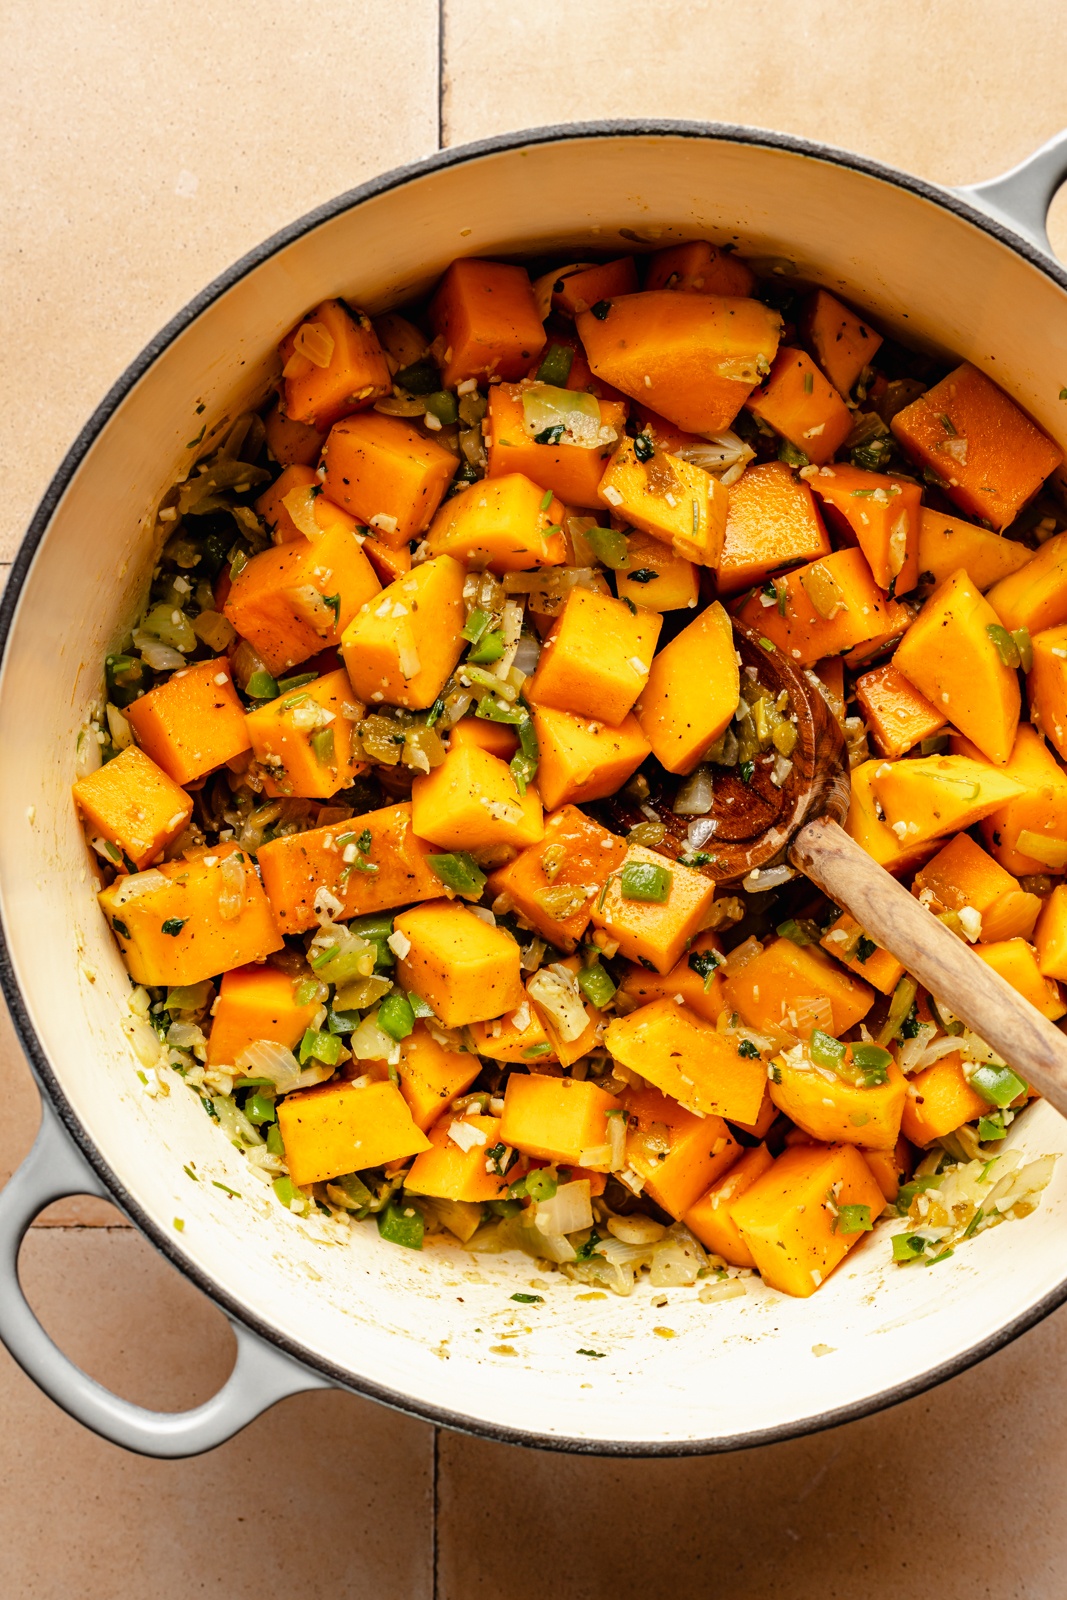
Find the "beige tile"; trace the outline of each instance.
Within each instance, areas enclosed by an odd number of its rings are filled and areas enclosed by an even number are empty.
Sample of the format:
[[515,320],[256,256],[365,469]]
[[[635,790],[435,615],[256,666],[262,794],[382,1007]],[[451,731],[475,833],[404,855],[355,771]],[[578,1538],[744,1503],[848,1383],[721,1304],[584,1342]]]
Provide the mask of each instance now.
[[446,1434],[439,1439],[438,1600],[480,1600],[506,1590],[516,1600],[560,1594],[570,1600],[647,1600],[652,1595],[742,1600],[898,1600],[901,1595],[936,1594],[938,1599],[1057,1600],[1067,1591],[1067,1519],[1063,1518],[1067,1433],[1048,1381],[1067,1360],[1067,1311],[1062,1311],[1014,1345],[955,1381],[887,1413],[788,1444],[718,1457],[675,1461],[611,1461],[524,1451]]
[[144,343],[204,284],[267,234],[364,178],[437,148],[437,0],[318,0],[314,6],[249,4],[205,8],[188,0],[148,6],[132,0],[10,0],[0,11],[0,145],[5,197],[0,243],[0,337],[9,381],[0,426],[0,557],[9,559],[51,472],[90,411]]
[[[220,1450],[191,1461],[165,1464],[126,1454],[92,1436],[46,1400],[7,1356],[0,1352],[0,1562],[4,1594],[20,1600],[181,1600],[194,1595],[229,1600],[267,1600],[275,1595],[317,1600],[357,1594],[384,1600],[431,1600],[433,1430],[350,1396],[324,1392],[285,1401]],[[96,1377],[141,1403],[172,1409],[202,1402],[224,1381],[232,1360],[232,1337],[220,1314],[133,1233],[40,1231],[31,1235],[24,1252],[26,1287],[63,1346]]]

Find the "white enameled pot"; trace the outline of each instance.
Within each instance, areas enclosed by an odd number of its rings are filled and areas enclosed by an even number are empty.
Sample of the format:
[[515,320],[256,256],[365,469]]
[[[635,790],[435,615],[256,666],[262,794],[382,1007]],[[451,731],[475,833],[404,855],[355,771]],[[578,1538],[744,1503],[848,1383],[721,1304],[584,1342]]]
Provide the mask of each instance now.
[[[1067,276],[1051,258],[1043,225],[1048,202],[1067,169],[1067,134],[1004,179],[965,194],[948,192],[853,156],[758,130],[683,123],[611,123],[536,130],[445,153],[354,190],[268,241],[210,287],[161,333],[110,393],[69,452],[27,534],[0,609],[0,899],[4,990],[43,1096],[39,1144],[0,1198],[0,1336],[28,1373],[63,1407],[110,1440],[158,1456],[188,1455],[222,1441],[282,1395],[325,1384],[347,1387],[426,1418],[498,1438],[587,1452],[681,1455],[749,1445],[840,1422],[917,1392],[998,1348],[1067,1298],[1067,1160],[1032,1218],[985,1233],[933,1271],[893,1269],[883,1231],[865,1240],[814,1298],[792,1302],[752,1282],[746,1297],[711,1306],[678,1289],[658,1308],[647,1285],[630,1298],[578,1299],[574,1286],[535,1272],[531,1263],[435,1248],[416,1254],[382,1243],[371,1226],[357,1228],[346,1248],[314,1242],[268,1196],[188,1091],[147,1098],[119,1025],[130,986],[93,894],[70,794],[78,731],[99,696],[102,657],[131,623],[145,592],[154,554],[149,533],[158,496],[196,453],[188,441],[263,394],[277,341],[308,306],[339,292],[373,313],[423,291],[456,255],[639,250],[694,236],[733,242],[744,255],[780,258],[854,303],[899,337],[966,357],[1004,386],[1052,433],[1067,443],[1061,388],[1067,380]],[[16,1256],[23,1230],[49,1200],[75,1191],[107,1195],[228,1314],[238,1334],[238,1367],[218,1397],[193,1413],[159,1416],[112,1397],[68,1362],[35,1321],[18,1288]],[[1035,1106],[1012,1137],[1030,1155],[1067,1149],[1067,1127],[1047,1105]],[[539,1277],[543,1305],[513,1303]],[[206,1181],[191,1183],[184,1169],[192,1159]]]

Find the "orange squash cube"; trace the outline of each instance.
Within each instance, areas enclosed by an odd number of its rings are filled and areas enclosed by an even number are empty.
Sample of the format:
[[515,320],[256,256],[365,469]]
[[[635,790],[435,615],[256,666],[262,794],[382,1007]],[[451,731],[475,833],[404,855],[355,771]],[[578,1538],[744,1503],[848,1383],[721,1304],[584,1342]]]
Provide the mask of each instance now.
[[846,1206],[867,1206],[873,1222],[885,1207],[882,1193],[860,1151],[851,1145],[826,1146],[817,1144],[790,1147],[732,1206],[733,1218],[764,1280],[773,1289],[798,1297],[808,1297],[819,1287],[855,1244],[865,1237],[864,1231],[847,1234],[839,1227],[841,1209]]
[[175,671],[170,678],[126,707],[125,714],[143,751],[175,784],[186,785],[250,749],[244,709],[233,685],[229,661],[221,656]]
[[644,1193],[677,1220],[683,1217],[700,1195],[739,1159],[741,1148],[720,1116],[698,1116],[654,1088],[624,1091],[618,1101],[628,1112],[627,1163],[644,1181]]
[[362,606],[380,592],[380,582],[362,550],[351,520],[345,516],[315,540],[300,537],[261,552],[246,563],[233,582],[223,606],[225,616],[262,659],[269,672],[277,676],[326,647],[338,646],[343,632]]
[[192,813],[192,801],[185,791],[136,746],[130,746],[104,765],[74,783],[72,792],[87,826],[114,847],[113,864],[123,870],[128,861],[137,872],[150,864],[185,830]]
[[528,273],[520,266],[469,258],[453,261],[444,274],[430,304],[428,316],[435,335],[445,342],[442,384],[450,389],[466,379],[492,377],[515,380],[523,376],[545,345],[545,334]]
[[1039,971],[1044,977],[1067,982],[1067,886],[1061,884],[1056,887],[1044,902],[1037,922],[1034,940]]
[[984,942],[996,942],[1017,937],[1029,939],[1042,906],[1038,897],[1023,890],[1018,881],[965,833],[959,833],[923,867],[914,880],[913,891],[936,914],[973,908],[981,917],[980,939]]
[[399,1090],[389,1080],[363,1084],[338,1082],[287,1095],[278,1105],[278,1123],[292,1182],[300,1187],[397,1161],[426,1150],[431,1141],[418,1129]]
[[739,665],[730,618],[719,602],[712,602],[653,658],[649,677],[634,711],[655,756],[667,770],[676,773],[691,773],[707,750],[729,726],[737,708],[739,697]]
[[285,411],[289,419],[325,431],[338,419],[363,408],[392,392],[392,382],[385,357],[368,317],[339,298],[324,301],[303,320],[283,344],[285,392]]
[[689,559],[680,556],[656,537],[635,529],[627,537],[627,565],[615,572],[618,599],[662,613],[671,610],[696,608],[699,598],[699,568]]
[[1027,563],[1009,575],[1003,577],[988,590],[987,599],[1003,626],[1010,631],[1025,628],[1033,635],[1067,623],[1067,534],[1059,534],[1044,543]]
[[[538,1059],[555,1059],[562,1067],[568,1067],[601,1045],[605,1024],[603,1014],[589,1002],[583,1004],[587,1025],[576,1038],[565,1038],[559,1024],[559,1020],[544,1002],[544,995],[539,985],[544,981],[539,973],[527,981],[527,994],[540,1019],[551,1047],[551,1057],[542,1057]],[[582,966],[581,958],[572,954],[557,964],[575,979]]]
[[499,1137],[507,1145],[550,1163],[561,1163],[571,1166],[581,1165],[582,1152],[607,1144],[609,1138],[606,1114],[618,1107],[618,1101],[591,1081],[545,1076],[534,1071],[529,1074],[512,1073],[507,1080]]
[[600,481],[597,499],[618,517],[662,541],[678,555],[700,565],[713,567],[718,563],[723,547],[729,498],[719,479],[680,457],[658,450],[645,462],[638,457],[633,439],[625,438],[619,444]]
[[366,708],[354,699],[347,674],[340,669],[270,701],[248,714],[246,720],[254,756],[263,769],[264,792],[272,796],[289,795],[325,799],[351,784],[354,777],[366,767],[353,740],[353,726]]
[[853,427],[852,415],[834,387],[805,352],[795,348],[782,347],[778,352],[768,377],[745,401],[746,409],[781,435],[811,462],[820,465],[830,460],[847,438]]
[[937,840],[918,842],[905,831],[903,836],[895,834],[880,816],[874,789],[875,775],[884,764],[880,759],[873,759],[852,770],[849,809],[844,826],[846,832],[888,871],[897,876],[902,875],[920,864],[937,850]]
[[915,588],[919,575],[919,542],[921,515],[921,486],[838,462],[810,476],[809,482],[830,520],[839,519],[839,524],[857,543],[867,559],[877,584],[891,593],[906,594]]
[[322,454],[326,471],[323,486],[325,497],[373,529],[384,544],[401,547],[427,529],[458,467],[458,457],[404,421],[374,412],[346,419],[331,429]]
[[[757,1032],[807,1037],[814,1025],[837,1037],[844,1035],[864,1018],[875,1000],[872,987],[843,972],[820,948],[797,945],[785,937],[777,937],[739,970],[724,977],[723,994],[727,1005],[739,1012],[744,1022]],[[822,1001],[830,1004],[829,1025],[808,1020]]]
[[490,721],[472,714],[464,716],[449,732],[449,750],[471,747],[484,751],[507,763],[519,747],[518,737],[510,725]]
[[[1062,758],[1067,759],[1067,624],[1039,632],[1032,640],[1033,666],[1028,676],[1028,688],[1031,710],[1031,721],[1047,738]],[[979,743],[973,731],[961,728],[975,743]]]
[[[342,902],[341,918],[345,920],[441,896],[441,883],[425,863],[431,847],[415,835],[411,827],[412,804],[402,802],[346,821],[296,834],[284,835],[259,847],[258,864],[278,926],[284,933],[299,933],[315,925],[315,902],[320,889]],[[355,849],[351,863],[345,861],[345,853],[366,830],[371,834],[371,847],[365,852]],[[357,861],[378,869],[372,872],[358,868]]]
[[673,999],[653,1001],[626,1016],[611,1019],[604,1039],[609,1053],[625,1067],[635,1071],[692,1113],[752,1122],[760,1112],[767,1081],[766,1066],[760,1058],[739,1054],[736,1038],[720,1032]]
[[691,948],[668,973],[662,974],[650,971],[638,964],[629,964],[620,986],[621,991],[639,1006],[661,999],[670,999],[683,1004],[697,1016],[711,1023],[716,1022],[726,1006],[722,988],[723,974],[721,965],[705,976],[691,964],[691,957],[712,954],[721,955],[721,945],[715,934],[706,931],[693,939]]
[[532,712],[540,753],[537,781],[546,809],[555,810],[570,802],[587,802],[610,795],[626,782],[652,751],[634,714],[626,716],[618,728],[606,727],[600,723],[549,707],[533,705]]
[[870,784],[888,825],[902,839],[910,839],[917,844],[971,827],[1021,793],[1021,785],[1009,776],[1003,768],[953,754],[882,763],[876,767]]
[[572,951],[586,930],[596,896],[606,877],[620,866],[626,854],[626,842],[573,806],[566,806],[544,818],[544,836],[490,876],[488,886],[494,896],[505,894],[521,917],[556,948]]
[[480,1073],[480,1062],[473,1053],[446,1050],[433,1037],[421,1020],[400,1046],[401,1057],[398,1068],[400,1090],[418,1128],[426,1133],[456,1097],[465,1093]]
[[254,510],[266,524],[276,545],[305,537],[293,521],[291,513],[285,506],[285,498],[297,489],[320,491],[310,497],[311,504],[322,499],[321,484],[316,471],[312,466],[297,463],[286,467],[279,476],[254,502]]
[[615,434],[602,445],[591,449],[564,440],[556,444],[538,443],[525,428],[522,385],[499,384],[491,386],[488,399],[487,476],[490,480],[513,474],[523,474],[543,491],[550,491],[570,506],[598,506],[597,492],[617,439],[622,436],[626,418],[625,402],[605,399],[599,402],[601,425]]
[[743,1152],[739,1157],[686,1212],[683,1218],[684,1223],[709,1251],[735,1266],[753,1268],[755,1262],[733,1219],[732,1206],[772,1164],[774,1160],[763,1143]]
[[892,994],[906,970],[896,958],[867,938],[859,923],[847,912],[842,912],[820,940],[822,947],[856,975],[884,994]]
[[320,1006],[318,999],[299,1006],[295,998],[296,983],[289,973],[268,964],[236,967],[224,973],[215,1005],[207,1045],[207,1065],[233,1067],[240,1053],[259,1040],[273,1041],[291,1050],[298,1045]]
[[863,1150],[864,1157],[887,1203],[892,1204],[896,1201],[902,1183],[909,1178],[913,1165],[913,1152],[909,1142],[902,1134],[893,1151],[883,1151]]
[[919,559],[920,576],[936,586],[961,568],[965,569],[974,587],[986,593],[1001,579],[1017,571],[1030,561],[1033,553],[1027,546],[962,520],[924,507],[920,516]]
[[805,299],[798,325],[805,343],[810,347],[822,371],[846,400],[854,385],[883,342],[883,338],[840,301],[824,289],[816,289]]
[[518,1007],[525,997],[520,974],[520,949],[514,938],[501,928],[483,922],[462,904],[443,899],[414,907],[397,917],[393,926],[408,940],[408,952],[397,962],[397,976],[401,986],[425,1000],[445,1027],[453,1028],[499,1016]]
[[586,267],[580,271],[568,273],[561,277],[553,287],[552,300],[553,309],[572,317],[602,300],[637,291],[638,286],[635,262],[631,255],[608,262]]
[[280,401],[276,401],[264,415],[264,425],[267,448],[273,457],[283,468],[295,465],[310,466],[318,461],[326,434],[307,424],[295,421],[287,416]]
[[997,531],[1006,527],[1064,458],[1061,450],[996,384],[968,362],[963,364],[894,416],[890,427],[907,455],[940,480],[948,497],[967,515],[983,521]]
[[756,1117],[753,1121],[748,1122],[735,1118],[731,1119],[731,1125],[757,1139],[763,1139],[779,1116],[778,1109],[770,1098],[769,1088],[765,1088],[764,1097]]
[[455,667],[464,646],[463,566],[446,554],[425,562],[399,578],[361,608],[344,629],[340,642],[347,672],[357,695],[371,704],[384,702],[418,710],[432,705]]
[[534,1071],[538,1064],[556,1062],[553,1046],[536,1006],[527,1001],[514,1012],[499,1018],[472,1024],[470,1031],[477,1054],[495,1060],[527,1065]]
[[1044,1016],[1051,1021],[1056,1021],[1067,1013],[1067,1004],[1063,999],[1059,984],[1053,979],[1041,974],[1033,946],[1022,938],[1012,938],[975,946],[975,953],[991,967]]
[[890,1064],[886,1082],[868,1089],[840,1079],[830,1083],[820,1071],[795,1064],[783,1056],[775,1061],[776,1076],[770,1083],[769,1091],[773,1104],[813,1139],[826,1143],[836,1142],[883,1150],[894,1150],[899,1136],[908,1082],[895,1062]]
[[971,1087],[964,1073],[959,1052],[953,1052],[912,1076],[908,1081],[902,1124],[903,1135],[913,1144],[924,1147],[954,1131],[964,1124],[980,1117],[989,1110],[989,1103]]
[[728,508],[723,546],[717,566],[718,592],[724,597],[764,583],[771,573],[799,562],[808,562],[830,554],[831,545],[808,485],[783,463],[775,461],[748,467],[728,491]]
[[487,1160],[487,1151],[500,1142],[500,1119],[488,1116],[473,1115],[455,1119],[447,1115],[440,1118],[429,1131],[430,1148],[419,1154],[404,1178],[405,1193],[474,1204],[505,1198],[509,1180],[497,1172]]
[[693,240],[653,252],[649,257],[645,286],[647,290],[667,290],[725,296],[749,296],[755,284],[755,275],[749,265],[729,251],[703,240]]
[[640,609],[634,614],[622,601],[578,587],[572,589],[561,613],[543,647],[536,670],[523,689],[530,706],[546,706],[592,718],[616,728],[624,721],[646,684],[663,619],[658,614]]
[[[1061,870],[1067,838],[1067,773],[1030,723],[1020,723],[1009,763],[999,770],[1019,784],[1019,792],[979,822],[986,847],[1002,866],[1017,877],[1044,873]],[[960,736],[953,736],[949,749],[976,761],[983,761],[981,752]],[[1037,836],[1028,843],[1030,851],[1036,849],[1038,836],[1047,835],[1047,860],[1021,849],[1019,842],[1024,833]]]
[[[689,942],[700,930],[714,899],[715,882],[698,871],[640,846],[630,846],[618,876],[612,877],[594,907],[591,918],[594,927],[605,929],[627,959],[650,964],[657,972],[666,973],[677,964]],[[626,897],[622,891],[622,876],[629,867],[647,866],[665,870],[669,881],[666,901],[661,903]]]
[[194,984],[240,965],[258,961],[282,947],[283,941],[250,857],[230,844],[188,860],[170,861],[145,873],[119,877],[97,896],[133,981],[151,986],[181,986]]
[[450,749],[444,761],[430,772],[416,777],[412,786],[413,825],[417,834],[443,849],[482,852],[500,844],[520,848],[537,843],[544,835],[542,806],[536,787],[531,784],[521,796],[511,771],[504,761],[475,746],[461,746]]
[[855,693],[876,746],[884,756],[899,758],[921,741],[932,736],[945,726],[947,718],[943,711],[931,703],[893,663],[886,663],[860,676],[855,683]]
[[764,607],[760,594],[750,595],[738,614],[742,621],[767,638],[802,667],[870,643],[879,645],[906,631],[912,616],[906,607],[887,597],[875,582],[866,558],[857,547],[837,551],[777,578],[778,595],[784,594],[784,616],[777,605]]
[[472,567],[501,573],[562,564],[568,555],[561,525],[564,508],[554,497],[545,506],[546,493],[540,485],[516,470],[504,476],[485,479],[452,498],[439,510],[427,534],[427,546],[433,555],[450,555]]

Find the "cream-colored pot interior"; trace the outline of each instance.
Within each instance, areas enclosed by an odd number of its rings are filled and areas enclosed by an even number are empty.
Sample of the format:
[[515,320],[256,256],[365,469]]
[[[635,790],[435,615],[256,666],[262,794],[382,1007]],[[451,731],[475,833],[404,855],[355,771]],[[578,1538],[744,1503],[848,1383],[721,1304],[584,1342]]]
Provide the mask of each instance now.
[[[157,496],[194,455],[187,442],[257,389],[278,339],[307,307],[336,292],[375,312],[425,288],[453,257],[549,248],[624,252],[691,236],[733,241],[744,254],[780,257],[867,310],[887,331],[962,354],[999,381],[1065,443],[1060,387],[1067,379],[1067,302],[1054,279],[989,232],[919,191],[837,161],[783,148],[675,133],[607,132],[482,151],[388,183],[263,254],[170,339],[101,425],[54,511],[21,589],[0,681],[0,879],[4,928],[26,1011],[61,1092],[149,1230],[241,1314],[355,1386],[480,1429],[594,1446],[671,1450],[796,1430],[921,1385],[1031,1318],[1062,1286],[1067,1162],[1062,1163],[1037,1215],[984,1234],[934,1271],[893,1269],[884,1230],[867,1239],[812,1300],[790,1301],[752,1281],[744,1299],[704,1306],[693,1289],[669,1291],[664,1307],[646,1285],[630,1299],[592,1298],[520,1261],[433,1247],[419,1255],[381,1243],[371,1225],[355,1229],[346,1248],[315,1242],[277,1206],[177,1079],[168,1099],[146,1097],[118,1024],[130,986],[99,911],[70,797],[78,730],[100,691],[101,658],[125,629],[146,587],[153,554],[148,530]],[[1030,1154],[1067,1149],[1067,1128],[1047,1106],[1035,1107],[1014,1136]],[[544,1305],[518,1306],[509,1297],[536,1279]],[[241,1196],[185,1176],[188,1161]]]

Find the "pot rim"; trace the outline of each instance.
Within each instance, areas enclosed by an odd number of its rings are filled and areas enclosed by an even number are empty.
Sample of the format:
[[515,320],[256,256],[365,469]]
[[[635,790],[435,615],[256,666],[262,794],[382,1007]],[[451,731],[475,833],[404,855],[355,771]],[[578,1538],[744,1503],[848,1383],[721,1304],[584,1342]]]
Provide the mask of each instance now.
[[[267,237],[217,276],[165,324],[112,385],[78,433],[46,489],[18,549],[0,603],[0,666],[6,654],[17,603],[34,557],[62,497],[105,425],[141,378],[176,339],[218,298],[285,247],[343,212],[419,178],[495,154],[537,145],[621,137],[672,137],[771,148],[845,168],[906,190],[971,223],[1007,246],[1067,292],[1067,270],[1051,256],[954,191],[865,156],[803,137],[742,125],[689,119],[593,119],[521,129],[446,149],[391,169],[330,199]],[[476,1419],[463,1412],[421,1401],[345,1370],[270,1326],[186,1256],[175,1241],[141,1208],[87,1134],[54,1073],[24,1005],[4,927],[0,919],[0,985],[20,1043],[43,1095],[47,1095],[66,1131],[108,1190],[111,1198],[165,1258],[237,1322],[335,1385],[430,1423],[497,1442],[589,1456],[648,1458],[711,1455],[786,1441],[860,1419],[917,1396],[996,1353],[1067,1301],[1067,1276],[1033,1306],[994,1333],[916,1377],[808,1418],[751,1431],[702,1439],[669,1441],[592,1439],[539,1432]]]

